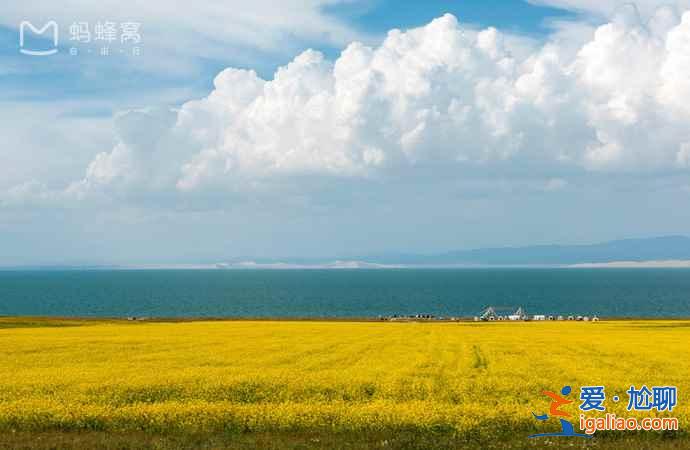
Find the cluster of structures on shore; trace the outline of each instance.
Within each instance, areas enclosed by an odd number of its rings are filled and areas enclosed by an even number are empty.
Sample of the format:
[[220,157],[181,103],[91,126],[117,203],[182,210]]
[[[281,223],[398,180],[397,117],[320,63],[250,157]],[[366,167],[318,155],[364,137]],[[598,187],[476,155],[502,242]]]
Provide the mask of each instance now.
[[[476,322],[507,321],[591,321],[595,322],[600,320],[596,315],[590,316],[584,315],[553,315],[537,314],[529,315],[523,307],[513,308],[489,306],[478,315],[471,318]],[[429,314],[396,315],[378,317],[382,320],[395,321],[455,321],[468,320],[468,318],[456,317],[446,317]]]
[[427,320],[450,321],[456,321],[460,318],[453,317],[449,317],[437,316],[430,314],[423,314],[403,315],[399,315],[395,314],[390,316],[379,316],[379,319],[383,320],[394,321],[411,321],[422,320],[429,321]]
[[510,321],[548,321],[561,321],[565,320],[572,321],[600,321],[597,316],[570,315],[566,316],[560,315],[555,316],[553,315],[535,314],[530,316],[523,307],[519,307],[511,313],[512,309],[507,311],[505,308],[501,308],[489,306],[483,311],[481,315],[474,317],[474,321],[501,321],[505,320]]

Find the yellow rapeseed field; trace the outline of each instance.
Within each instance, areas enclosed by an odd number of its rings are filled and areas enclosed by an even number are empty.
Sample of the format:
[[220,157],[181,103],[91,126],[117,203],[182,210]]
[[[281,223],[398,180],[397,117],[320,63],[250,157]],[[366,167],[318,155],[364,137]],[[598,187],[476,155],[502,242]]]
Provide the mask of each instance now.
[[[608,397],[618,394],[624,399],[629,385],[677,385],[679,394],[674,416],[679,417],[681,431],[690,425],[690,410],[686,393],[690,391],[690,321],[641,321],[529,323],[424,323],[237,321],[177,322],[71,321],[0,319],[0,429],[24,431],[57,430],[89,430],[165,432],[285,431],[296,430],[354,431],[359,430],[442,430],[486,437],[511,431],[556,431],[558,423],[536,423],[530,412],[547,413],[550,401],[540,392],[573,385],[573,398],[581,385],[605,385]],[[607,410],[627,417],[625,400],[618,403],[606,402]],[[577,415],[576,404],[565,409]]]

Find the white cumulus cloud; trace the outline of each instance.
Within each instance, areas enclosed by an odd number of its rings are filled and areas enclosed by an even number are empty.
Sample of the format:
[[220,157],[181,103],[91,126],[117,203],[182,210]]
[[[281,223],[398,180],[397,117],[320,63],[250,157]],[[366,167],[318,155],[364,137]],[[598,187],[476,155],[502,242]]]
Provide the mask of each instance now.
[[[202,192],[261,192],[308,184],[309,179],[334,178],[349,180],[406,177],[421,180],[432,179],[435,170],[480,172],[492,166],[533,169],[534,175],[551,179],[546,188],[555,190],[566,186],[558,171],[620,172],[686,170],[689,165],[690,111],[690,12],[660,7],[645,24],[625,14],[597,27],[591,39],[573,52],[553,39],[526,51],[512,47],[512,38],[491,27],[477,32],[462,26],[453,15],[445,15],[422,27],[406,31],[392,30],[380,45],[373,47],[353,41],[334,62],[309,49],[276,72],[272,80],[263,80],[254,71],[228,68],[215,77],[213,91],[205,98],[188,102],[174,110],[155,108],[123,112],[115,118],[118,141],[112,150],[98,154],[87,167],[83,179],[74,182],[62,193],[68,198],[98,195],[130,197],[148,193],[181,196]],[[20,192],[30,194],[38,191],[33,183]]]

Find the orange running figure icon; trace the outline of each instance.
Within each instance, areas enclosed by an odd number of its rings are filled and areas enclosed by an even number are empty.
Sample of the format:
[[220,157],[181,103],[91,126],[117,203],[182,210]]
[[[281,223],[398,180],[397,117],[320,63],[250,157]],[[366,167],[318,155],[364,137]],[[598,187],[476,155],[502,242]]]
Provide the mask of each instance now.
[[[563,417],[570,417],[570,414],[560,410],[561,407],[574,402],[563,397],[571,393],[571,386],[564,386],[561,390],[561,395],[555,393],[550,391],[543,391],[542,393],[552,399],[548,415],[546,414],[538,415],[532,412],[533,417],[540,421],[546,421],[550,416]],[[561,426],[561,432],[541,433],[528,436],[529,438],[544,437],[553,437],[557,436],[576,437],[591,438],[591,435],[576,433],[572,423],[562,418],[559,418]]]
[[546,395],[552,399],[549,411],[550,416],[555,416],[568,417],[572,416],[569,413],[562,411],[559,408],[568,404],[573,403],[573,401],[567,399],[562,396],[550,391],[543,391],[542,393]]

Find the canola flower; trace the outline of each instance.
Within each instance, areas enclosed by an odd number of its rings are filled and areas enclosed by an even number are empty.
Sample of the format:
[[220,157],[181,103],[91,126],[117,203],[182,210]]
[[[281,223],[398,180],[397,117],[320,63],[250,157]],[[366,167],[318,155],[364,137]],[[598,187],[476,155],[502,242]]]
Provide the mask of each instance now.
[[[0,429],[25,430],[126,430],[196,432],[298,430],[440,430],[484,436],[521,430],[547,430],[558,425],[536,424],[530,412],[548,409],[548,400],[540,392],[566,386],[605,385],[607,394],[623,397],[630,385],[676,385],[680,396],[672,415],[679,418],[681,431],[690,423],[690,409],[684,401],[690,385],[690,321],[621,321],[590,323],[435,323],[209,321],[205,322],[35,321],[0,318]],[[607,411],[623,416],[635,416],[624,403],[606,402]],[[577,400],[568,410],[577,418]],[[637,413],[641,418],[654,413]]]

